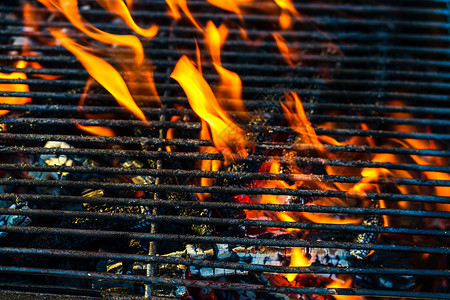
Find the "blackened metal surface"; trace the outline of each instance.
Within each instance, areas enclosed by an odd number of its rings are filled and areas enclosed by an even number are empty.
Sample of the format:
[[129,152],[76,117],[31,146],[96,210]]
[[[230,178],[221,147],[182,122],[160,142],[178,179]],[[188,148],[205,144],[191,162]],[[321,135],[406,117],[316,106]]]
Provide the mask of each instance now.
[[[450,187],[450,180],[425,178],[420,172],[449,173],[450,78],[448,1],[398,0],[394,3],[362,1],[303,1],[294,5],[302,13],[302,23],[282,35],[299,43],[301,51],[295,55],[300,64],[294,69],[285,64],[274,40],[270,38],[271,23],[278,23],[278,17],[250,13],[245,16],[247,35],[259,43],[255,48],[239,38],[241,30],[231,27],[221,56],[225,67],[238,73],[242,80],[244,104],[251,111],[270,112],[270,118],[253,120],[247,125],[257,143],[252,154],[219,172],[199,171],[198,164],[203,161],[225,160],[219,153],[200,153],[200,147],[214,146],[211,141],[199,139],[201,124],[178,85],[168,78],[181,53],[195,57],[195,42],[203,49],[205,43],[194,27],[183,21],[176,26],[168,16],[164,0],[135,0],[134,17],[145,24],[150,19],[159,25],[159,35],[150,41],[144,39],[146,56],[152,59],[156,87],[160,92],[162,107],[151,107],[146,104],[156,99],[144,93],[133,95],[150,122],[144,123],[134,118],[100,87],[86,96],[87,106],[78,107],[88,75],[75,57],[62,47],[53,45],[33,45],[36,56],[21,55],[22,45],[12,43],[24,34],[21,18],[0,18],[0,73],[23,72],[29,79],[0,79],[0,84],[28,84],[30,92],[0,91],[0,97],[30,97],[33,101],[26,105],[0,104],[0,110],[10,110],[11,114],[0,117],[0,203],[28,203],[29,210],[1,205],[0,216],[26,216],[33,221],[27,226],[1,224],[0,231],[7,238],[0,240],[0,281],[10,281],[23,287],[17,291],[0,286],[0,295],[24,300],[28,295],[25,287],[34,285],[33,295],[51,299],[95,299],[100,298],[139,299],[145,295],[164,300],[164,288],[187,287],[191,289],[249,291],[273,295],[284,294],[325,295],[331,300],[332,295],[361,295],[372,297],[419,299],[450,299],[448,291],[443,288],[434,291],[402,288],[420,279],[427,285],[434,280],[448,280],[450,273],[445,263],[450,233],[445,226],[426,227],[425,222],[448,222],[450,212],[435,208],[450,204],[450,195],[433,195],[429,189]],[[210,261],[175,255],[191,244],[272,247],[303,247],[316,252],[359,250],[363,253],[377,252],[363,261],[350,261],[348,266],[331,264],[300,267],[227,261],[217,256]],[[261,98],[278,104],[289,91],[295,91],[302,97],[305,110],[319,136],[331,136],[341,141],[351,137],[369,137],[379,141],[390,139],[429,141],[441,145],[436,148],[407,148],[396,142],[382,146],[323,145],[328,152],[348,155],[346,159],[316,157],[319,146],[277,140],[275,136],[292,134],[292,130],[283,122],[281,110],[261,106]],[[295,273],[320,278],[335,274],[355,276],[358,286],[350,288],[276,286],[248,281],[237,275],[228,279],[191,277],[192,268],[275,274]],[[256,182],[273,180],[353,184],[361,181],[363,176],[323,174],[326,166],[348,169],[362,168],[409,172],[410,177],[377,178],[373,181],[383,187],[382,191],[364,193],[317,189],[283,189],[252,186]],[[244,210],[319,214],[327,213],[366,218],[370,216],[408,219],[410,223],[376,226],[244,219]],[[405,203],[405,207],[351,207],[304,205],[313,197],[383,200],[388,204]],[[192,0],[187,3],[200,22],[240,21],[237,16],[213,9],[207,1]],[[89,1],[79,1],[87,4],[79,11],[95,25],[106,31],[123,32],[122,23],[104,21],[109,18],[103,9],[89,7]],[[274,160],[286,165],[292,161],[312,169],[304,174],[259,172],[260,166]],[[289,196],[296,200],[288,204],[239,203],[233,199],[249,195]],[[245,230],[288,229],[313,233],[317,240],[283,235],[246,236]],[[75,124],[111,127],[118,135],[113,137],[91,136],[75,128]],[[83,163],[72,165],[35,163],[42,157],[69,159]],[[448,164],[417,164],[409,155],[440,158]],[[368,161],[365,154],[387,154],[402,158],[398,161]],[[417,266],[401,262],[400,257],[420,261],[421,256],[431,256],[434,264]],[[68,22],[47,19],[31,25],[71,28]],[[17,68],[12,64],[19,60],[42,63],[43,68]],[[0,14],[22,14],[22,7],[1,4]],[[25,33],[29,39],[52,38],[46,30]],[[204,76],[214,90],[218,86],[218,76],[205,71]],[[116,49],[125,64],[133,61],[131,51]],[[213,186],[193,185],[200,177],[217,180]],[[376,235],[377,239],[364,243],[354,238],[359,234]],[[210,193],[215,196],[208,202],[199,202],[196,193]],[[45,148],[47,141],[65,142],[69,147]],[[305,154],[292,159],[282,155],[290,150]],[[68,37],[79,38],[86,36],[69,30]],[[137,80],[129,85],[139,89],[145,85]],[[57,79],[44,79],[39,75],[59,75]],[[203,59],[203,70],[211,66],[209,59]],[[98,118],[85,119],[85,114],[99,114]],[[331,128],[319,128],[322,123],[336,124]],[[397,130],[397,126],[411,126],[412,130]],[[167,139],[168,129],[179,135]],[[46,15],[46,9],[41,6],[35,12]],[[174,269],[186,273],[180,279]],[[409,191],[401,194],[396,184]],[[115,284],[123,289],[109,290]],[[240,113],[230,112],[237,119]]]

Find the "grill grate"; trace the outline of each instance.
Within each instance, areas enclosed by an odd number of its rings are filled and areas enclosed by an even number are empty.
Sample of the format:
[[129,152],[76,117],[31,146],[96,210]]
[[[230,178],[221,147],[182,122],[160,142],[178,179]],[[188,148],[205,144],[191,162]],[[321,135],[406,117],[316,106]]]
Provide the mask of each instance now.
[[[285,92],[295,91],[301,96],[306,114],[319,136],[330,136],[340,141],[353,137],[368,137],[378,142],[374,145],[326,145],[298,144],[270,137],[255,144],[253,153],[238,162],[251,167],[275,161],[286,164],[293,162],[313,170],[304,174],[275,174],[253,168],[200,171],[197,165],[203,161],[225,161],[221,154],[202,152],[200,147],[214,146],[213,141],[200,139],[201,123],[178,84],[169,77],[181,55],[196,56],[195,46],[205,49],[203,37],[185,16],[178,22],[168,17],[166,0],[136,0],[132,14],[139,23],[155,22],[159,28],[158,36],[150,40],[143,38],[145,56],[152,60],[155,81],[161,102],[160,106],[151,106],[156,99],[142,91],[146,86],[137,73],[129,87],[140,91],[132,95],[150,121],[144,124],[118,105],[106,90],[95,84],[87,95],[83,93],[89,75],[76,58],[62,46],[33,44],[31,49],[40,55],[20,55],[23,45],[14,43],[25,36],[31,40],[47,40],[53,37],[45,28],[74,28],[69,22],[51,19],[27,23],[43,30],[23,31],[24,21],[10,16],[22,17],[23,9],[18,3],[0,4],[0,73],[22,72],[28,79],[0,79],[0,97],[32,98],[32,102],[24,105],[0,104],[0,109],[11,113],[0,117],[0,195],[0,216],[25,216],[32,222],[23,226],[0,223],[0,295],[88,299],[141,299],[146,296],[156,299],[187,298],[186,294],[176,288],[187,287],[193,299],[210,299],[204,293],[215,291],[216,299],[253,299],[275,299],[290,299],[288,294],[298,294],[301,299],[346,299],[334,295],[367,296],[367,298],[448,299],[448,227],[450,194],[432,192],[436,188],[448,191],[450,180],[427,178],[423,172],[449,173],[450,77],[448,0],[379,1],[375,4],[363,0],[296,3],[295,7],[302,13],[301,22],[281,34],[301,50],[294,55],[299,64],[293,69],[285,63],[271,34],[280,17],[263,15],[251,9],[242,22],[238,16],[216,9],[206,1],[188,1],[189,8],[200,23],[245,24],[249,41],[241,39],[241,29],[232,26],[221,53],[224,67],[237,73],[242,80],[244,104],[249,111],[258,111],[263,104],[283,101]],[[346,266],[315,264],[305,267],[221,260],[216,253],[213,259],[199,259],[172,254],[185,251],[188,245],[221,245],[275,249],[284,255],[295,246],[314,251],[367,250],[387,259],[382,265],[368,264],[369,259]],[[313,188],[281,189],[238,182],[300,181],[306,183],[355,184],[365,179],[350,172],[355,169],[386,170],[409,175],[375,179],[381,191],[364,193]],[[377,216],[388,217],[397,222],[379,227],[364,223],[340,224],[241,218],[238,213],[245,210],[268,212],[323,213],[360,217]],[[387,207],[346,207],[321,205],[249,203],[223,200],[246,195],[273,195],[298,197],[307,202],[309,198],[384,200]],[[261,274],[286,274],[297,273],[317,281],[340,274],[361,280],[357,287],[333,288],[267,283],[254,279]],[[95,26],[109,32],[130,33],[122,23],[110,22],[111,16],[92,1],[80,1],[80,13]],[[273,136],[293,135],[293,131],[284,121],[282,110],[270,111],[275,124],[246,126],[250,132],[268,132]],[[87,158],[95,162],[87,165],[52,165],[35,163],[44,155],[77,159]],[[76,128],[75,124],[110,127],[117,133],[114,137],[92,136]],[[131,64],[133,52],[119,48],[110,50],[116,58],[105,58],[110,63]],[[206,57],[202,62],[203,76],[215,91],[220,77],[210,71],[212,65]],[[107,271],[107,261],[142,267],[141,273]],[[197,277],[189,272],[203,269],[234,271],[234,276]],[[290,229],[296,232],[311,232],[310,238],[270,234],[269,229]],[[4,84],[27,84],[29,92],[1,91]],[[366,243],[351,239],[358,234],[377,234],[378,241]],[[391,288],[361,284],[367,280],[392,280]],[[40,63],[42,68],[18,68],[13,64],[19,60]],[[419,261],[425,255],[432,263],[407,264],[390,262],[406,258]],[[409,289],[392,278],[415,279],[421,283]],[[45,148],[47,141],[65,142],[75,148]],[[433,158],[443,163],[419,164],[409,156]],[[144,161],[143,167],[129,168],[119,162],[135,159]],[[376,154],[389,155],[399,160],[370,161],[367,157]],[[210,193],[215,196],[208,202],[199,202],[194,193]],[[161,268],[188,270],[182,278],[174,272],[161,275]],[[326,175],[326,166],[342,168],[342,175]],[[68,30],[68,37],[92,42],[79,32]],[[201,178],[216,179],[211,187],[194,184]],[[37,15],[48,16],[48,10],[35,1]],[[408,148],[401,142],[412,138],[422,147]],[[192,229],[192,225],[207,231],[208,226],[218,229],[205,235]],[[6,203],[28,203],[28,209],[11,208]],[[324,158],[317,153],[322,149],[340,156]],[[146,208],[139,211],[106,209],[115,207]],[[253,5],[273,9],[272,3],[262,1]],[[131,251],[130,241],[137,241],[141,251]],[[51,174],[70,174],[64,179],[47,178]],[[267,230],[266,235],[253,236],[250,230]],[[299,154],[294,159],[283,155],[289,149]],[[166,138],[170,129],[180,134],[174,138]],[[42,79],[39,75],[59,75],[57,79]],[[84,95],[86,105],[80,108],[77,103]],[[238,120],[243,112],[228,111]],[[137,176],[146,178],[146,182],[133,182]],[[85,114],[97,114],[98,118],[85,118]],[[81,192],[93,192],[94,196],[81,196]],[[104,270],[99,269],[100,262],[105,262]],[[326,129],[321,124],[334,124]]]

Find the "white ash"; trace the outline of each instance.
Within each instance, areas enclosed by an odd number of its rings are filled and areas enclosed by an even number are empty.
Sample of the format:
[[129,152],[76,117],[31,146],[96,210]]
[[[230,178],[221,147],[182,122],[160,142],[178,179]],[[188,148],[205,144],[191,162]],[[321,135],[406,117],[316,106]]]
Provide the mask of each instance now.
[[[59,155],[55,154],[41,154],[36,164],[38,165],[61,166],[74,166],[74,159],[70,158],[63,154]],[[62,180],[70,173],[66,172],[29,172],[29,174],[33,179],[42,180]],[[49,141],[45,144],[44,148],[67,149],[74,148],[68,144],[64,142],[54,141]],[[54,189],[48,189],[55,193]]]
[[349,267],[350,265],[348,261],[350,257],[350,253],[347,249],[325,248],[302,248],[303,255],[309,258],[311,263],[318,263],[325,266],[344,267]]

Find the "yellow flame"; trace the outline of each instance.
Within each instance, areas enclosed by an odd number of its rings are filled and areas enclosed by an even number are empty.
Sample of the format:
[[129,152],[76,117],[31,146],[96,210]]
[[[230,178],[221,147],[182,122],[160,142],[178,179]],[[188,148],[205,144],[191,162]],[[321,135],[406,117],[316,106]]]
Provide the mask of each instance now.
[[[223,24],[221,24],[218,29],[211,20],[207,24],[205,34],[205,42],[209,49],[213,62],[213,64],[221,79],[221,82],[216,92],[217,97],[225,108],[232,108],[243,113],[244,109],[244,105],[241,99],[242,93],[242,82],[238,74],[223,67],[221,63],[221,48],[225,41],[228,34],[228,28]],[[227,101],[230,99],[234,101]]]
[[218,150],[227,157],[237,154],[243,157],[247,155],[244,145],[245,141],[243,137],[243,131],[233,121],[226,112],[222,110],[213,92],[208,84],[194,65],[190,59],[183,55],[176,65],[170,77],[175,79],[181,86],[186,94],[189,102],[195,113],[202,119],[207,122],[210,128],[212,137],[215,145]]
[[[348,279],[344,281],[338,280],[340,279],[336,279],[331,283],[326,286],[326,287],[330,289],[339,288],[351,288],[352,284],[352,280],[350,279]],[[363,300],[364,298],[365,297],[359,296],[349,296],[337,295],[333,295],[333,297],[337,300]]]
[[145,116],[137,105],[131,95],[125,82],[117,70],[104,60],[85,51],[82,46],[74,42],[59,30],[49,29],[50,33],[68,50],[74,54],[83,65],[90,75],[108,91],[117,100],[119,104],[125,107],[140,119],[145,122],[146,120]]
[[158,25],[153,25],[146,29],[144,29],[138,26],[133,19],[127,6],[122,0],[96,0],[99,4],[107,10],[120,16],[128,26],[138,34],[148,38],[155,37],[158,32]]
[[177,20],[181,19],[181,15],[178,8],[179,6],[181,9],[196,28],[202,32],[203,32],[203,28],[201,26],[193,16],[188,8],[186,0],[166,0],[166,2],[171,10],[172,16],[175,20]]
[[[291,258],[289,267],[307,267],[311,265],[311,263],[308,258],[306,258],[303,254],[302,248],[297,247],[293,247],[291,253]],[[285,275],[288,281],[292,282],[293,281],[294,281],[298,274],[296,273],[287,273]]]
[[283,29],[288,29],[292,27],[292,19],[291,15],[295,17],[296,18],[300,18],[300,14],[296,9],[293,4],[294,3],[290,0],[274,0],[275,3],[281,8],[280,19],[280,27]]
[[[29,87],[25,84],[11,84],[0,84],[0,91],[5,92],[29,92]],[[25,97],[0,97],[0,104],[11,104],[22,105],[31,102],[31,98]],[[0,79],[19,79],[23,80],[27,79],[26,74],[21,72],[15,72],[8,74],[4,73],[0,73]],[[16,63],[16,68],[25,68],[27,63],[24,61],[20,61]],[[4,110],[0,110],[0,115],[6,114],[10,111]]]
[[207,0],[209,3],[224,10],[226,10],[234,13],[242,18],[242,13],[240,8],[238,7],[242,4],[253,2],[253,0]]
[[79,12],[77,0],[38,0],[43,4],[52,12],[56,9],[60,12],[78,29],[87,35],[99,41],[109,44],[129,47],[134,51],[136,64],[141,64],[144,59],[144,53],[142,44],[136,36],[132,35],[118,35],[105,32],[93,26],[82,17]]

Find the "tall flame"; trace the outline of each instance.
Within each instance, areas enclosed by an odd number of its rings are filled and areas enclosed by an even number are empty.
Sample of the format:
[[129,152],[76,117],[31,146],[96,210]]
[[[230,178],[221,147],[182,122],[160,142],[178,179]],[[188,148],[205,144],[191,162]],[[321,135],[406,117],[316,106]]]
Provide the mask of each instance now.
[[[217,28],[212,21],[208,21],[205,33],[205,42],[209,49],[213,62],[213,64],[221,79],[220,86],[216,92],[216,96],[225,107],[229,107],[242,112],[244,111],[244,106],[241,99],[242,95],[242,82],[238,74],[223,67],[221,63],[221,48],[225,41],[228,34],[228,29],[223,23]],[[230,99],[233,101],[226,101]]]
[[244,146],[245,142],[242,129],[237,126],[224,110],[222,110],[212,90],[206,81],[190,59],[183,55],[176,65],[170,77],[175,79],[181,86],[186,94],[189,102],[193,110],[200,118],[208,123],[214,143],[218,150],[227,157],[237,154],[245,157],[247,153]]
[[102,59],[87,52],[84,47],[78,44],[73,41],[60,31],[55,29],[49,29],[50,32],[64,47],[75,55],[83,65],[90,75],[108,91],[117,100],[119,104],[125,107],[140,119],[146,122],[146,118],[141,109],[136,104],[130,93],[126,84],[122,77],[117,70],[108,63]]
[[95,27],[88,22],[80,15],[78,7],[78,0],[38,0],[43,4],[51,11],[56,10],[64,14],[65,17],[78,29],[87,35],[95,39],[104,43],[128,47],[134,51],[135,55],[135,62],[139,65],[144,61],[144,53],[142,44],[136,36],[132,35],[118,35],[109,33],[101,30]]

